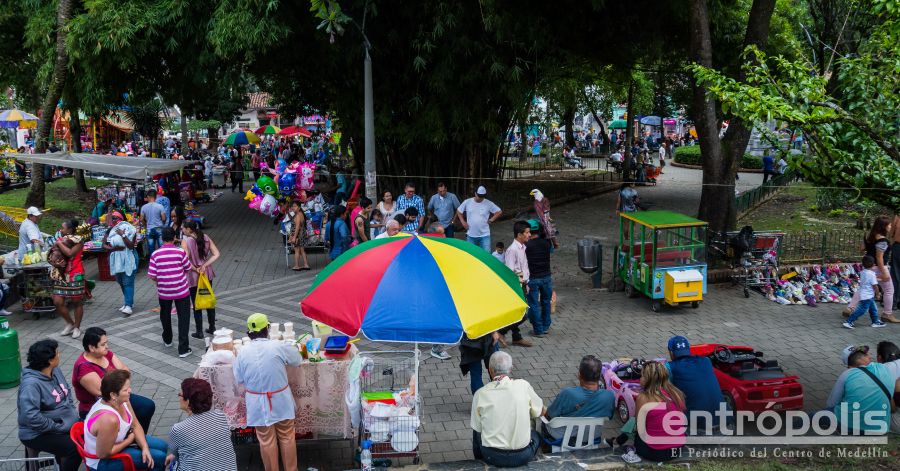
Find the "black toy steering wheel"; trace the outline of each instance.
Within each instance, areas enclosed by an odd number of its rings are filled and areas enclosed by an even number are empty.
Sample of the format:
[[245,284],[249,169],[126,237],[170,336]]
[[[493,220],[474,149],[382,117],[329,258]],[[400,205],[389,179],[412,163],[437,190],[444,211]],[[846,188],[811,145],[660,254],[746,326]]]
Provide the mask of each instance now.
[[715,358],[719,361],[725,363],[733,363],[734,359],[734,353],[727,347],[723,345],[720,345],[715,348],[714,353]]

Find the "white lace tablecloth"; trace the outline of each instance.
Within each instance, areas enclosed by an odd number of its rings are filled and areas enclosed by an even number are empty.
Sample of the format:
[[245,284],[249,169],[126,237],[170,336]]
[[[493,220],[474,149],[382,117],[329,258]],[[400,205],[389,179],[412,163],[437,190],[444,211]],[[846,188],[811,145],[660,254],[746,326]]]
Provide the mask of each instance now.
[[[349,361],[329,361],[316,363],[304,363],[299,366],[287,366],[288,380],[295,403],[296,418],[295,423],[296,431],[301,434],[312,433],[350,438],[352,434],[349,412],[344,398],[348,385],[348,373]],[[199,366],[193,376],[208,381],[212,387],[213,397],[213,407],[222,410],[225,414],[232,429],[246,428],[246,406],[243,386],[235,383],[231,364],[220,366]]]

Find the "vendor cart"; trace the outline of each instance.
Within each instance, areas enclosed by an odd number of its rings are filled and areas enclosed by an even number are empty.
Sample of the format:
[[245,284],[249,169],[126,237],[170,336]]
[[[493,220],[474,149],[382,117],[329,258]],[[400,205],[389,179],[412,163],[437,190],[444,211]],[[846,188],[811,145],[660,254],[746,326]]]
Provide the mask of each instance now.
[[620,229],[614,274],[624,282],[626,294],[632,297],[640,293],[650,298],[652,311],[658,312],[663,303],[673,306],[687,304],[697,308],[707,290],[706,237],[707,223],[681,214],[669,211],[620,212]]
[[360,374],[360,385],[362,416],[360,435],[360,441],[369,440],[372,444],[370,449],[374,459],[412,458],[414,464],[419,463],[419,437],[422,413],[418,387],[419,353],[417,349],[411,351],[375,351],[359,353],[364,363]]
[[43,314],[55,313],[56,309],[51,296],[52,284],[50,277],[51,264],[44,262],[35,264],[24,265],[19,268],[21,273],[20,282],[20,293],[22,293],[22,305],[24,312],[33,314],[34,318],[37,319]]

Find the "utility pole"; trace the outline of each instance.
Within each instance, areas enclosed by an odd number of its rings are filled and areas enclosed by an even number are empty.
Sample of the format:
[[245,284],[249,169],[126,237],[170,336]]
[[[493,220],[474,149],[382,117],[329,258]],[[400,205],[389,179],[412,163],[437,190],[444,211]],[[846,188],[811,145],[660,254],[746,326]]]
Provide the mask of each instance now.
[[365,157],[364,161],[365,173],[365,182],[366,196],[373,201],[377,201],[377,180],[375,146],[374,117],[374,105],[372,75],[372,65],[370,53],[369,54],[370,45],[366,37],[365,42],[364,79],[364,111]]

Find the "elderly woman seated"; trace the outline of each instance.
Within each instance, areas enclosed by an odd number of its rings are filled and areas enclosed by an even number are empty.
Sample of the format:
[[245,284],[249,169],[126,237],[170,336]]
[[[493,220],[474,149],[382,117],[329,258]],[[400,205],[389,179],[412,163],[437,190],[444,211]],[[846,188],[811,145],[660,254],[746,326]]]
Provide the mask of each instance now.
[[167,468],[172,461],[177,463],[176,470],[213,469],[223,471],[237,471],[235,451],[231,441],[231,432],[226,417],[220,410],[212,409],[213,394],[210,384],[202,379],[189,378],[182,381],[179,396],[181,410],[187,413],[188,417],[174,425],[170,433],[169,446],[169,454],[166,459]]
[[475,458],[497,467],[513,467],[522,466],[533,460],[540,446],[541,441],[539,433],[531,430],[531,420],[540,416],[546,412],[541,399],[526,380],[510,378],[512,367],[512,358],[507,352],[499,351],[491,355],[488,369],[492,381],[475,392],[471,410],[471,426],[473,430],[473,451]]

